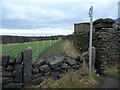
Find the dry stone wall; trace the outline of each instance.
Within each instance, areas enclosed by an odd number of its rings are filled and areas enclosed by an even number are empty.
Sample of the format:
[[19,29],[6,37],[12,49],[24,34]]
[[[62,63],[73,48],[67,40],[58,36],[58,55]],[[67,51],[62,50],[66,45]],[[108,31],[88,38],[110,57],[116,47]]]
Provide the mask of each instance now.
[[8,55],[2,55],[2,87],[5,88],[17,88],[15,87],[20,88],[24,87],[23,86],[23,82],[22,84],[23,81],[22,77],[23,79],[23,77],[22,73],[23,75],[22,69],[23,71],[23,65],[21,64],[22,60],[19,58],[15,60],[15,58],[13,58]]
[[93,37],[95,37],[94,40],[94,45],[97,49],[98,59],[105,60],[107,60],[107,63],[111,63],[110,64],[114,62],[114,61],[118,61],[118,48],[119,50],[118,44],[118,40],[119,40],[117,36],[116,37],[117,33],[118,32],[115,32],[113,28],[106,28],[101,30],[103,31],[101,32],[96,32],[95,36]]
[[118,26],[114,27],[114,24],[112,20],[108,21],[110,20],[106,21],[105,20],[101,21],[101,23],[99,23],[98,27],[97,24],[95,26],[97,27],[94,33],[93,34],[93,44],[95,48],[96,46],[96,56],[97,60],[96,65],[97,73],[101,74],[99,75],[103,75],[105,74],[104,71],[106,66],[109,65],[113,64],[118,63],[118,62],[120,58],[119,59],[120,47],[120,35],[119,37],[120,33],[120,28]]
[[16,58],[12,57],[11,57],[8,55],[2,55],[1,57],[2,61],[1,59],[2,63],[1,61],[2,65],[1,63],[2,67],[2,86],[3,90],[5,88],[19,88],[17,89],[23,88],[23,87],[28,85],[29,83],[30,85],[31,77],[32,59],[31,57],[32,53],[31,48],[26,49],[25,51],[20,53],[21,54],[18,54]]
[[[120,27],[116,24],[114,20],[110,19],[106,18],[108,19],[99,19],[95,21],[94,20],[93,27],[93,45],[96,49],[96,59],[97,57],[95,65],[98,73],[102,75],[103,73],[104,75],[104,70],[106,65],[108,64],[112,64],[117,63],[120,58]],[[89,44],[89,31],[85,30],[85,28],[80,28],[79,26],[79,28],[74,28],[76,29],[80,29],[78,30],[73,30],[75,31],[74,34],[74,43],[77,49],[79,49],[80,53],[86,52],[88,50]],[[88,24],[87,24],[85,25],[84,26],[84,27],[88,27]],[[76,24],[75,26],[76,27]],[[77,26],[78,27],[78,24]],[[83,31],[80,31],[81,30]]]
[[33,69],[32,67],[32,84],[35,85],[42,82],[45,78],[51,76],[52,78],[56,80],[57,79],[59,79],[62,75],[64,73],[71,70],[76,70],[80,68],[80,63],[71,58],[67,57],[58,56],[56,57],[52,57],[48,59],[50,60],[41,60],[37,62],[32,65]]
[[0,60],[2,64],[1,65],[0,67],[2,67],[2,87],[3,89],[7,88],[12,88],[22,89],[24,87],[28,87],[32,85],[36,85],[41,83],[45,78],[50,77],[51,77],[56,80],[57,79],[58,79],[65,73],[69,71],[74,70],[72,71],[79,69],[81,66],[80,61],[77,61],[67,56],[63,55],[56,56],[56,55],[49,58],[50,59],[40,60],[36,61],[38,62],[32,63],[32,49],[30,48],[28,48],[22,52],[19,54],[18,54],[16,58],[12,57],[8,55],[3,55],[1,56],[2,60]]
[[[113,28],[109,28],[105,29],[102,29],[102,32],[96,32],[94,40],[94,44],[93,42],[94,45],[97,49],[97,59],[96,68],[100,74],[104,74],[104,72],[103,72],[106,65],[111,64],[117,63],[118,62],[119,54],[118,56],[119,52],[119,48],[120,48],[118,45],[119,45],[118,42],[119,39],[118,38],[116,35],[117,35],[117,31],[116,33]],[[97,67],[98,66],[100,67]]]

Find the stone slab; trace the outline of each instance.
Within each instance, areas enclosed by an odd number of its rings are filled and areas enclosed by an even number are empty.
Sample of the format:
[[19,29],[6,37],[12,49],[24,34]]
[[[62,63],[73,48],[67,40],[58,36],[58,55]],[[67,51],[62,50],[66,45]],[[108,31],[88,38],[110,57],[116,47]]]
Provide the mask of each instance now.
[[43,74],[41,73],[42,74],[38,74],[32,75],[32,80],[35,79],[42,77]]
[[4,71],[3,73],[2,71],[2,76],[5,77],[10,77],[12,74],[12,72],[8,71]]
[[32,68],[32,73],[34,74],[38,74],[39,73],[39,69],[37,68]]
[[10,59],[10,56],[8,55],[2,55],[2,66],[6,66]]
[[45,60],[39,60],[39,61],[34,63],[33,66],[34,67],[39,67],[43,65],[44,63],[45,65]]
[[68,59],[67,62],[70,66],[77,65],[77,62],[76,61],[72,59]]
[[8,83],[13,82],[13,77],[3,77],[2,80],[3,85],[4,84]]
[[55,60],[51,62],[50,63],[50,67],[54,69],[55,68],[56,68],[61,65],[62,65],[63,60]]
[[9,71],[11,71],[15,68],[13,66],[9,65],[8,64],[7,69]]
[[49,66],[47,65],[41,65],[43,66],[39,67],[40,72],[41,72],[45,73],[50,71],[51,70]]
[[14,65],[15,64],[15,60],[17,60],[13,57],[11,57],[8,63],[11,65]]
[[42,77],[32,80],[32,84],[35,85],[40,84],[44,79],[44,77]]
[[22,88],[22,83],[9,83],[4,85],[3,84],[3,88],[8,88],[6,89],[14,88],[12,89]]

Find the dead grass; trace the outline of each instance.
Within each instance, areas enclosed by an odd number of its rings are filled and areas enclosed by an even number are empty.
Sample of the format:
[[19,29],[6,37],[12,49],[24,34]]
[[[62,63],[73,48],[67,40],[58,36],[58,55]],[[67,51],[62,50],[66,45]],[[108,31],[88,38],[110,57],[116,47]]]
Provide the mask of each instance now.
[[111,76],[118,77],[119,72],[120,64],[116,63],[117,64],[111,65],[108,66],[107,64],[105,71],[104,71],[107,75]]
[[75,49],[74,44],[73,42],[68,41],[68,43],[64,46],[65,52],[67,55],[73,58],[75,58],[79,56],[79,52]]
[[36,86],[32,86],[32,88],[92,88],[96,86],[97,86],[98,83],[94,77],[90,77],[88,72],[82,72],[85,70],[81,69],[80,70],[74,71],[75,72],[71,71],[66,73],[62,75],[62,77],[58,80],[54,80],[51,78],[45,79],[41,84]]

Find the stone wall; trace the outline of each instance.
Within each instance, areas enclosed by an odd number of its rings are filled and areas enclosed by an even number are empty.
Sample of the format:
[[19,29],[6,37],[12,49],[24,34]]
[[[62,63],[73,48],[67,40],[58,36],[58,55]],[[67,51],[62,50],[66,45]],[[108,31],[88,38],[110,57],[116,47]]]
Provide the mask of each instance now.
[[0,67],[2,67],[2,87],[3,89],[8,88],[15,88],[20,89],[24,87],[28,87],[32,85],[36,85],[41,83],[45,78],[50,77],[51,77],[56,80],[57,79],[59,79],[63,74],[64,73],[72,70],[73,71],[79,69],[81,66],[81,62],[64,55],[59,55],[51,57],[49,57],[49,59],[40,60],[36,61],[38,62],[32,63],[32,50],[30,47],[28,48],[19,54],[18,54],[16,58],[12,57],[8,55],[4,55],[0,56],[2,57],[2,64]]
[[[95,64],[97,71],[100,73],[98,74],[103,74],[105,67],[108,64],[113,64],[118,62],[118,59],[120,59],[120,29],[118,25],[117,24],[116,25],[114,20],[110,19],[106,18],[108,19],[99,19],[95,21],[94,20],[93,27],[93,45],[96,49],[96,59],[97,57],[96,64]],[[75,45],[80,52],[81,53],[85,52],[89,48],[89,28],[88,31],[88,32],[86,32],[87,30],[86,30],[83,28],[82,28],[78,30],[75,30],[74,35],[74,39]],[[83,29],[82,31],[78,31],[82,29]]]
[[94,40],[93,44],[97,49],[97,58],[103,60],[107,60],[107,62],[111,64],[112,63],[115,61],[118,61],[118,51],[119,47],[118,46],[118,42],[119,38],[117,37],[117,33],[119,32],[114,32],[116,31],[112,28],[105,28],[100,30],[102,30],[102,32],[95,32],[97,33],[93,36],[96,37],[92,39]]
[[25,50],[19,54],[18,54],[16,58],[12,57],[11,57],[8,55],[2,55],[1,58],[3,60],[0,60],[2,64],[1,63],[2,67],[2,86],[3,90],[5,88],[24,88],[22,87],[27,86],[28,82],[28,80],[30,85],[31,77],[30,73],[32,69],[32,65],[31,61],[32,63],[32,59],[31,57],[32,53],[31,48],[29,48]]
[[47,60],[48,59],[44,60],[41,60],[37,62],[33,63],[32,68],[33,66],[32,71],[32,84],[35,85],[41,83],[44,79],[45,78],[49,77],[49,76],[56,80],[57,79],[59,79],[62,75],[62,74],[71,70],[76,70],[80,68],[80,62],[78,62],[75,60],[66,56],[62,56],[64,55],[60,56],[55,56],[51,57]]
[[[104,67],[109,64],[110,66],[110,64],[114,64],[114,63],[118,62],[118,56],[120,46],[119,48],[118,44],[119,46],[118,41],[119,40],[117,36],[117,32],[115,32],[113,28],[105,28],[104,30],[103,28],[101,33],[97,32],[96,33],[94,36],[95,37],[94,40],[93,44],[95,48],[96,46],[97,50],[97,59],[98,63],[97,61],[96,66],[100,66],[98,67],[96,67],[96,69],[101,71],[102,70],[103,72]],[[101,72],[100,72],[101,74],[103,73]]]
[[88,32],[90,27],[90,23],[79,23],[77,24],[78,23],[74,24],[74,32],[79,32],[83,33],[84,32]]
[[75,46],[78,51],[80,51],[80,54],[82,54],[82,53],[87,51],[88,49],[88,42],[89,34],[88,33],[90,25],[89,23],[77,23],[79,24],[74,24],[74,40],[73,41]]

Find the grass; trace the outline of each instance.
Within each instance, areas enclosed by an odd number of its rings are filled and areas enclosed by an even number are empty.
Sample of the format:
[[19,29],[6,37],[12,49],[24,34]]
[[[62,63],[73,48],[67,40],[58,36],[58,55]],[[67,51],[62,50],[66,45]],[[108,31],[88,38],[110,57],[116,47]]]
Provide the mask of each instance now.
[[49,49],[44,50],[44,52],[38,57],[40,57],[45,54],[48,53],[53,54],[57,54],[65,52],[65,47],[64,46],[70,41],[66,40],[62,40],[57,43],[48,48]]
[[107,64],[105,71],[106,74],[113,77],[118,77],[119,75],[118,76],[119,72],[119,69],[120,65],[117,63],[113,65],[109,65],[109,67]]
[[39,85],[29,87],[31,88],[96,88],[99,82],[98,78],[101,78],[95,74],[96,73],[92,74],[92,77],[90,77],[88,73],[82,73],[81,70],[78,70],[76,71],[72,72],[74,71],[68,72],[62,75],[62,77],[58,80],[54,80],[51,78],[46,79]]
[[52,46],[50,47],[42,53],[39,57],[43,57],[41,56],[48,53],[55,55],[53,54],[58,54],[63,53],[70,57],[75,58],[79,55],[79,52],[77,52],[73,44],[74,43],[68,40],[62,40]]
[[16,55],[18,54],[23,51],[23,50],[29,46],[32,47],[32,53],[33,61],[35,61],[37,59],[38,55],[42,54],[42,52],[43,52],[49,48],[50,47],[51,47],[55,44],[61,41],[59,40],[51,40],[51,46],[50,45],[50,40],[46,40],[46,42],[45,40],[43,44],[43,41],[31,42],[24,43],[10,44],[1,45],[2,49],[2,53],[8,54],[14,57],[18,56]]

